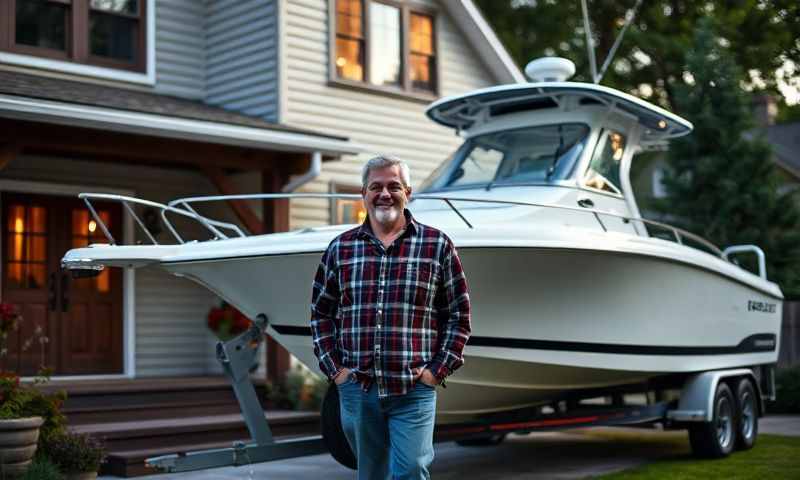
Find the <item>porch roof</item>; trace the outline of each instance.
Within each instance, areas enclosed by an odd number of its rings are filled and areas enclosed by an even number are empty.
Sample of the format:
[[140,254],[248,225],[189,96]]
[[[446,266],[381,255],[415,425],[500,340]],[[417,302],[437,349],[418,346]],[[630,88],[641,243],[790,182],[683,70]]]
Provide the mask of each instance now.
[[9,71],[0,71],[0,117],[149,135],[170,138],[176,138],[277,151],[296,152],[318,151],[329,157],[358,153],[364,149],[346,138],[268,122],[259,118],[230,111],[201,102],[148,92]]

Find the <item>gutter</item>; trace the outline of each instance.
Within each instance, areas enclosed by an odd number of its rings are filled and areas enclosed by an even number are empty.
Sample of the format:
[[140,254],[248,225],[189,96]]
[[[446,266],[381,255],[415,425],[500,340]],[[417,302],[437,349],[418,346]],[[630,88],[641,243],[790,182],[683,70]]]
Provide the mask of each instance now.
[[26,120],[120,132],[215,143],[219,144],[291,152],[313,152],[330,156],[354,155],[364,151],[365,147],[348,141],[307,134],[273,130],[206,121],[59,102],[0,94],[0,116],[16,120]]
[[318,151],[312,152],[311,160],[311,164],[308,171],[302,174],[291,176],[289,182],[280,190],[285,193],[290,193],[313,180],[320,175],[322,163],[322,154]]

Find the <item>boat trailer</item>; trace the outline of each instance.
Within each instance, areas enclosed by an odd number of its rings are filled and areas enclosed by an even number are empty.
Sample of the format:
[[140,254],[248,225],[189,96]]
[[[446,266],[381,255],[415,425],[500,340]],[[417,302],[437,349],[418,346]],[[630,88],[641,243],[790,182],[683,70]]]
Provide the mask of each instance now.
[[320,435],[278,441],[273,436],[249,375],[258,350],[264,338],[269,319],[263,314],[259,314],[245,333],[225,342],[219,341],[216,346],[216,356],[232,386],[251,437],[251,442],[236,441],[230,448],[216,449],[166,455],[146,459],[145,465],[169,472],[182,472],[228,466],[238,466],[309,455],[313,455],[327,452]]
[[[582,398],[612,397],[612,405],[583,405],[574,398],[570,401],[562,400],[553,404],[515,411],[469,423],[436,425],[434,441],[454,441],[462,445],[489,445],[499,443],[509,433],[525,433],[585,427],[639,425],[660,423],[668,428],[702,429],[719,421],[714,403],[719,386],[730,379],[747,379],[754,388],[753,421],[764,413],[763,398],[775,398],[774,369],[762,365],[760,370],[747,368],[699,372],[679,380],[680,395],[678,399],[638,405],[626,405],[621,390],[586,391]],[[333,429],[327,436],[315,435],[278,441],[273,436],[250,378],[250,370],[270,322],[265,314],[259,314],[248,330],[228,341],[216,343],[216,356],[233,388],[251,437],[251,442],[237,441],[229,448],[184,452],[145,459],[145,465],[167,472],[182,472],[230,466],[241,466],[329,452],[342,465],[355,469],[356,460],[345,439],[338,423],[338,393],[335,388],[329,390],[322,407],[323,425]],[[326,413],[335,420],[336,427],[331,427],[331,419],[326,419]]]

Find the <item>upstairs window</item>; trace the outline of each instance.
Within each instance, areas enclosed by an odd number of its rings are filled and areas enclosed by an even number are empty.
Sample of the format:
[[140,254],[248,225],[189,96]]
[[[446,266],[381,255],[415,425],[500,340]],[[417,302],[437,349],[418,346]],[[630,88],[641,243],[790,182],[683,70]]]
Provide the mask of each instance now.
[[37,56],[83,64],[135,71],[144,71],[146,66],[145,51],[145,13],[147,0],[0,0],[0,50],[20,54]]
[[362,86],[392,93],[419,94],[430,96],[437,94],[437,58],[434,14],[404,2],[368,0],[332,0],[335,5],[335,20],[332,25],[335,30],[335,46],[332,50],[333,81],[354,86]]

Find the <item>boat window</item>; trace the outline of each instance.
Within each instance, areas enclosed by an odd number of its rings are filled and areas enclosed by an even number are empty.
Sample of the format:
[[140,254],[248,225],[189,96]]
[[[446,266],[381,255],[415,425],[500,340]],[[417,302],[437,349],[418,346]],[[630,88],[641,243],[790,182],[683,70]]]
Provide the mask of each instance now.
[[565,179],[570,176],[585,145],[589,132],[588,126],[581,124],[558,124],[543,126],[529,127],[490,133],[473,137],[466,141],[453,156],[452,160],[437,168],[429,178],[421,185],[420,190],[425,191],[464,187],[517,184],[542,184]]
[[622,134],[611,130],[606,130],[597,145],[586,173],[583,182],[585,186],[614,194],[621,195],[620,168],[620,164],[623,156],[626,140]]

